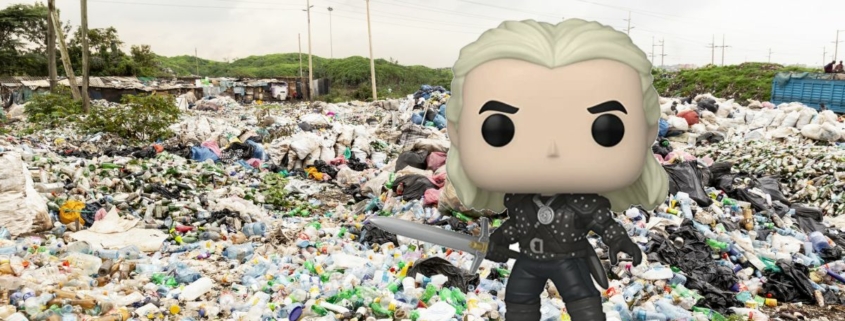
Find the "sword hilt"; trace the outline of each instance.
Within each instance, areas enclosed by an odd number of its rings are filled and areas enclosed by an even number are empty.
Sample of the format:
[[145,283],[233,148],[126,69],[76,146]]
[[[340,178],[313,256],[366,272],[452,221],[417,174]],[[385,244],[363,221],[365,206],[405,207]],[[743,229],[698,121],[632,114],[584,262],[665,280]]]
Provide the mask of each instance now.
[[472,264],[470,268],[470,273],[475,274],[478,269],[483,261],[486,257],[487,252],[489,248],[489,233],[488,218],[482,216],[479,220],[481,231],[478,241],[477,241],[470,245],[475,249],[474,258]]

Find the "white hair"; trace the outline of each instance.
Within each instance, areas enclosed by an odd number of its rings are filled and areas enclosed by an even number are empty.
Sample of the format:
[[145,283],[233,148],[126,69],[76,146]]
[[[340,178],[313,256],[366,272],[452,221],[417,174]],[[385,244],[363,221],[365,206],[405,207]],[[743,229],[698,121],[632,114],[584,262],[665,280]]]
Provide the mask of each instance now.
[[[556,25],[531,20],[502,22],[497,28],[486,31],[474,42],[461,49],[459,57],[453,68],[454,77],[451,84],[451,97],[447,103],[446,117],[454,132],[458,132],[462,103],[463,87],[466,75],[476,67],[490,61],[500,59],[518,59],[549,68],[555,68],[595,59],[608,59],[624,63],[638,72],[642,83],[644,113],[650,130],[657,128],[660,115],[658,95],[653,86],[652,65],[643,51],[637,47],[627,35],[603,24],[577,19],[569,19]],[[640,205],[649,210],[653,209],[666,200],[668,192],[668,182],[666,173],[654,157],[651,148],[652,140],[644,144],[645,165],[639,178],[631,186],[603,194],[611,203],[611,210],[623,211],[634,205]],[[452,145],[447,156],[447,175],[463,205],[476,209],[486,209],[501,213],[505,208],[503,202],[504,194],[483,190],[473,184],[462,168],[458,147]]]

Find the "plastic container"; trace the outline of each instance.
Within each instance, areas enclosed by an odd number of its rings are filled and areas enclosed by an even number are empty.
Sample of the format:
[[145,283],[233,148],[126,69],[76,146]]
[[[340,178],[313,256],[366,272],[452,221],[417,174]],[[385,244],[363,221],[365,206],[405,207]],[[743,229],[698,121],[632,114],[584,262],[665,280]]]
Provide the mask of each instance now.
[[179,299],[183,301],[193,301],[208,292],[212,289],[214,283],[212,279],[205,277],[203,277],[185,287],[180,294]]
[[244,243],[246,244],[235,245],[231,245],[223,250],[222,255],[228,259],[233,260],[244,261],[246,258],[251,257],[254,252],[254,246],[250,243]]
[[264,236],[266,232],[266,224],[262,222],[255,222],[253,223],[249,223],[244,225],[242,229],[243,233],[248,237],[259,236]]

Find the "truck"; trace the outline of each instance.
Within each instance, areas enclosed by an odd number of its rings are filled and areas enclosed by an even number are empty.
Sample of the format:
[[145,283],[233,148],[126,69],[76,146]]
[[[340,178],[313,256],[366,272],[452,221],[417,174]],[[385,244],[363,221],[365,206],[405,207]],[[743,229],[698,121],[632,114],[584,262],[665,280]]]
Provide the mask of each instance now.
[[845,114],[845,74],[828,74],[801,72],[781,72],[775,76],[772,83],[771,102],[776,105],[783,103],[799,102],[813,108],[819,109],[821,103],[825,104],[826,108],[838,114]]

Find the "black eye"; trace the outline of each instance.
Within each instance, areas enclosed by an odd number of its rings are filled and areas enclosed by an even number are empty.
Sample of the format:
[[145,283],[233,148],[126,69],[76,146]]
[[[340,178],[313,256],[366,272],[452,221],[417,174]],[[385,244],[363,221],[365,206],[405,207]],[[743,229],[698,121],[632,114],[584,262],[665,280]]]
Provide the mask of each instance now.
[[592,135],[594,140],[600,145],[606,147],[611,147],[617,145],[622,140],[625,131],[623,123],[619,117],[611,114],[605,114],[598,117],[592,124]]
[[502,147],[508,144],[512,139],[514,137],[515,129],[513,121],[507,116],[500,114],[495,114],[486,118],[482,125],[481,129],[484,140],[490,145],[494,147]]

